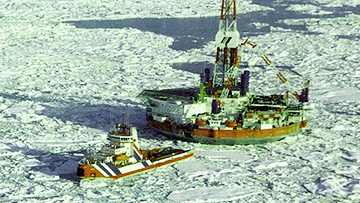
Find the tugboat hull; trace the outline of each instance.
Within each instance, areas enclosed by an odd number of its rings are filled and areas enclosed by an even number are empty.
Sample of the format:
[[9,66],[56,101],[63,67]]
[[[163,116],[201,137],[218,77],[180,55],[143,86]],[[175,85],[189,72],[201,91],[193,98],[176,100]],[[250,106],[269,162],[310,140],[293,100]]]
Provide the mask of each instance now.
[[189,151],[183,151],[185,152],[175,155],[171,154],[161,159],[155,161],[147,160],[142,161],[126,166],[121,167],[117,167],[112,163],[86,164],[79,164],[77,170],[77,175],[80,180],[90,180],[106,178],[107,179],[117,179],[137,174],[146,171],[160,167],[166,165],[172,164],[190,157],[193,156],[193,152]]
[[114,129],[108,133],[107,138],[108,142],[104,144],[98,152],[92,153],[90,145],[89,146],[89,156],[80,160],[77,169],[77,175],[80,180],[109,179],[116,179],[140,173],[149,170],[180,161],[193,156],[193,152],[189,150],[175,149],[171,147],[159,148],[148,150],[141,150],[139,146],[137,131],[136,127],[130,127],[125,122],[125,117],[124,115],[123,123],[115,125]]

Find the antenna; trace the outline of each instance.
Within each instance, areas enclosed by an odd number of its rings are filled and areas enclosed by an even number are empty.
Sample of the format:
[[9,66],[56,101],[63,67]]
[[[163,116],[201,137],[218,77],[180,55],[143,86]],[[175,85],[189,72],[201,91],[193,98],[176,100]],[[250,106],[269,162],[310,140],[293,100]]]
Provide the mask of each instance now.
[[205,66],[205,62],[202,64],[204,64],[202,68],[201,69],[201,78],[202,80],[200,82],[202,85],[205,81],[205,71],[204,73]]
[[126,127],[125,120],[125,115],[123,112],[122,117],[122,123],[121,127],[122,129],[122,133],[126,134],[125,133],[125,129]]
[[91,156],[91,144],[89,144],[89,163],[91,164],[92,163]]
[[111,129],[114,125],[113,122],[113,118],[112,111],[110,111],[110,120],[111,124],[109,128],[109,131],[111,131]]
[[129,116],[129,108],[127,108],[127,127],[130,128],[130,122],[129,119],[130,121]]

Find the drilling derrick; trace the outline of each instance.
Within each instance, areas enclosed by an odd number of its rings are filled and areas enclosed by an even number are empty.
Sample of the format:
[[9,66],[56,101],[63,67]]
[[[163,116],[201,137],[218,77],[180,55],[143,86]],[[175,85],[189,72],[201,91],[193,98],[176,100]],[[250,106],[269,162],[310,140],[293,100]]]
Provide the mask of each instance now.
[[212,87],[216,87],[225,86],[225,88],[236,84],[238,77],[238,68],[240,60],[238,56],[238,48],[240,37],[240,35],[237,29],[236,12],[236,0],[222,0],[221,13],[220,17],[219,30],[216,35],[215,40],[217,48],[215,67],[213,73],[213,80]]

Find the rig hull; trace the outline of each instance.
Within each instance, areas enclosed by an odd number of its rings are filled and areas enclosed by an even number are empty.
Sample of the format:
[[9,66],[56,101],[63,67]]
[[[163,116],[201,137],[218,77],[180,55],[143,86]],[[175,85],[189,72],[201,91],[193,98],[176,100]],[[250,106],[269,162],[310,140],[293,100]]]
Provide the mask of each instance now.
[[222,129],[214,130],[207,128],[197,128],[193,129],[185,128],[172,124],[168,122],[160,122],[155,120],[151,117],[147,116],[147,124],[155,129],[168,136],[188,141],[192,141],[207,144],[224,144],[228,145],[245,144],[259,144],[269,142],[278,141],[282,139],[291,134],[294,134],[300,131],[301,129],[306,127],[307,120],[287,126],[269,129],[242,129],[238,130],[234,129]]
[[[166,90],[156,91],[146,90],[138,96],[144,99],[147,105],[146,112],[146,120],[148,125],[171,137],[184,140],[210,144],[226,144],[230,145],[239,144],[254,144],[280,140],[288,135],[296,133],[306,127],[310,111],[311,110],[307,102],[303,102],[299,104],[289,104],[286,97],[279,95],[261,96],[249,95],[239,96],[239,92],[234,89],[232,95],[225,99],[228,105],[224,107],[219,106],[215,101],[214,97],[208,94],[201,99],[195,98],[190,102],[185,95],[193,95],[187,90],[179,89],[177,93],[175,90]],[[214,113],[218,107],[222,109]]]

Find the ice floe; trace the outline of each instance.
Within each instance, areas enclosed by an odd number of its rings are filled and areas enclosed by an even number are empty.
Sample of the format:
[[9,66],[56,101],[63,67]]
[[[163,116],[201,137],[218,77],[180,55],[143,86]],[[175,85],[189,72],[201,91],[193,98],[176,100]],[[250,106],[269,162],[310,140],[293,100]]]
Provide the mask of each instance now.
[[[188,36],[192,43],[199,43],[195,48],[177,50],[172,45],[185,46],[175,35],[168,35],[165,28],[162,33],[157,33],[152,29],[135,25],[111,27],[107,20],[114,20],[120,23],[126,19],[158,19],[157,24],[164,19],[219,17],[220,1],[116,1],[32,1],[18,0],[6,2],[0,5],[0,53],[0,172],[2,176],[0,187],[0,196],[3,202],[96,202],[100,201],[145,202],[307,202],[358,202],[360,198],[359,133],[360,92],[359,23],[359,0],[316,0],[309,2],[292,2],[238,1],[238,27],[243,41],[249,36],[251,42],[259,45],[293,85],[300,90],[306,80],[311,78],[310,95],[313,111],[306,130],[278,142],[261,145],[239,146],[214,146],[171,140],[145,126],[145,108],[135,96],[144,89],[161,89],[177,87],[193,87],[198,85],[199,75],[192,72],[172,68],[172,64],[214,63],[215,47],[213,36],[205,41],[199,36]],[[121,114],[130,108],[131,123],[139,127],[141,143],[144,148],[177,145],[182,148],[192,149],[196,154],[193,158],[162,169],[117,181],[76,183],[76,162],[89,152],[89,143],[94,151],[100,146],[112,124],[121,121]],[[259,60],[248,63],[252,66],[250,84],[251,92],[265,94],[285,94],[286,89],[263,63]],[[297,15],[282,19],[274,19],[266,14],[280,10]],[[78,27],[74,22],[83,23],[91,21],[105,23],[97,28]],[[216,33],[218,26],[217,21],[211,29]]]
[[175,191],[170,194],[167,198],[173,201],[178,202],[214,202],[231,201],[235,201],[240,200],[244,197],[257,194],[261,192],[253,189],[239,188],[241,187],[238,188],[197,188],[180,191]]

